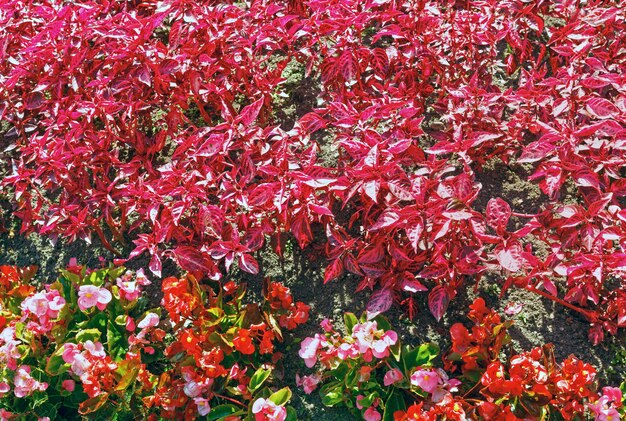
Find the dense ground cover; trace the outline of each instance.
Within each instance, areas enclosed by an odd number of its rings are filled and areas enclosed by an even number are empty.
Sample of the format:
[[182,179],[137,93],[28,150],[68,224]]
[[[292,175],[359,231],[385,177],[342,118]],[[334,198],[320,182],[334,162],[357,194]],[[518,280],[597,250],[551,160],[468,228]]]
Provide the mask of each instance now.
[[[134,412],[153,417],[237,416],[270,419],[323,417],[321,404],[348,408],[331,417],[361,416],[370,419],[501,419],[586,416],[604,420],[624,412],[618,387],[624,373],[626,237],[626,7],[619,1],[307,1],[234,3],[175,1],[62,2],[8,1],[0,5],[0,163],[2,214],[2,263],[44,266],[39,278],[10,266],[2,268],[2,409],[39,415],[97,412],[123,418]],[[90,387],[90,358],[107,356],[109,381],[102,390]],[[322,393],[312,416],[300,399],[317,386]],[[324,333],[315,335],[308,315],[317,322],[333,317],[346,331],[323,322]],[[475,295],[518,319],[516,330]],[[301,377],[318,357],[323,367],[314,374]],[[568,353],[591,358],[601,373]],[[467,312],[474,326],[469,331],[459,323]],[[79,256],[94,272],[67,260]],[[563,342],[563,348],[541,343],[542,339]],[[41,245],[47,238],[58,245],[53,250]],[[293,364],[297,350],[306,363]],[[348,309],[365,316],[341,316]]]

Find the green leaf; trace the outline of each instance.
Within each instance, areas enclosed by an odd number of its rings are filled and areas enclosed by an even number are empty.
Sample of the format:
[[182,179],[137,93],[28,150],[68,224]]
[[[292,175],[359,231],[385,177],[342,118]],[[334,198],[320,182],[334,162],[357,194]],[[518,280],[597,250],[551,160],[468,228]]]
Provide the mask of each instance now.
[[403,364],[406,372],[408,372],[415,368],[429,363],[439,355],[439,347],[433,343],[425,343],[414,349],[406,348],[402,355]]
[[291,399],[292,393],[289,387],[285,387],[275,392],[271,395],[270,394],[269,400],[273,402],[275,404],[281,406],[288,402]]
[[104,269],[106,270],[98,270],[90,273],[87,278],[85,284],[89,284],[94,285],[99,287],[103,285],[106,278],[106,277],[108,270]]
[[383,417],[383,421],[394,421],[394,412],[401,410],[403,411],[406,410],[406,404],[404,400],[400,391],[394,388],[394,390],[389,397],[385,403],[384,408]]
[[344,313],[344,321],[346,328],[347,332],[350,333],[352,332],[355,325],[358,324],[358,320],[354,313],[349,312]]
[[331,407],[344,402],[343,389],[343,385],[341,381],[337,381],[326,384],[320,390],[320,395],[322,399],[322,403],[326,406]]
[[68,370],[62,357],[64,350],[64,346],[57,348],[48,360],[45,369],[46,373],[52,376],[56,376]]
[[260,388],[265,381],[267,380],[271,373],[271,369],[259,368],[252,376],[248,386],[249,392],[253,392]]
[[378,394],[377,392],[373,392],[368,395],[362,398],[359,402],[364,408],[370,407],[376,398],[378,398]]
[[115,325],[110,320],[107,325],[107,343],[109,354],[114,360],[121,358],[126,354],[122,332],[121,333]]
[[90,328],[92,329],[84,329],[79,331],[76,335],[76,340],[79,342],[87,342],[85,341],[90,340],[93,342],[99,341],[101,335],[101,331],[100,330],[95,328]]
[[83,415],[95,412],[103,406],[107,402],[108,398],[108,393],[102,393],[102,394],[86,400],[79,405],[79,413]]
[[121,375],[121,377],[115,389],[117,391],[122,391],[128,388],[135,380],[139,372],[139,362],[136,360],[122,360],[118,366],[117,373]]
[[392,329],[392,327],[390,323],[384,316],[380,315],[379,315],[374,318],[374,321],[376,321],[378,329],[383,329],[381,330],[387,331]]
[[287,416],[285,420],[286,421],[297,421],[297,414],[296,410],[292,407],[287,407]]
[[240,415],[244,413],[237,407],[233,405],[229,404],[224,404],[213,407],[207,416],[207,421],[214,421],[222,419],[229,416]]

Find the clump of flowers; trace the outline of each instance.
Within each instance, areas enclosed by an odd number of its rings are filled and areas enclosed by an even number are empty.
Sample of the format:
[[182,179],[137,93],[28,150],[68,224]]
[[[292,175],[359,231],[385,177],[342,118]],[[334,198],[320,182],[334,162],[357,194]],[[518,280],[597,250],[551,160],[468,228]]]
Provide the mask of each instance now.
[[202,285],[191,275],[180,278],[169,278],[163,281],[163,308],[147,308],[148,302],[141,289],[150,283],[141,270],[133,273],[120,266],[90,272],[74,263],[57,281],[39,290],[29,285],[30,272],[9,267],[0,267],[0,405],[2,419],[9,419],[18,413],[33,419],[55,419],[58,415],[74,417],[78,414],[105,419],[139,415],[144,418],[190,419],[215,412],[238,419],[249,415],[258,420],[294,420],[296,415],[286,405],[291,395],[289,388],[272,391],[268,386],[281,356],[273,347],[283,339],[283,330],[293,329],[307,320],[309,307],[293,300],[290,290],[277,282],[265,281],[263,303],[243,303],[245,287],[234,283]]
[[164,295],[162,304],[173,323],[173,328],[168,332],[174,340],[168,343],[163,355],[170,361],[174,362],[167,371],[162,374],[154,394],[146,398],[148,405],[161,408],[161,417],[174,418],[181,412],[190,416],[207,414],[216,404],[222,411],[229,411],[234,415],[243,415],[241,408],[254,401],[250,409],[256,420],[286,420],[288,409],[282,399],[272,399],[273,394],[265,385],[279,362],[282,355],[275,351],[275,344],[283,339],[283,329],[290,330],[306,322],[310,308],[303,303],[294,301],[289,289],[279,283],[268,280],[264,282],[262,303],[243,303],[246,286],[228,282],[222,285],[216,282],[215,286],[201,285],[193,275],[180,278],[168,278],[163,280],[162,287]]
[[601,396],[596,392],[595,368],[572,355],[557,365],[551,344],[518,354],[510,352],[508,358],[504,359],[502,350],[511,343],[507,331],[512,324],[487,307],[483,299],[477,298],[471,306],[468,317],[474,323],[469,329],[459,322],[450,328],[452,347],[442,356],[443,367],[435,367],[434,361],[438,354],[438,348],[432,344],[424,344],[415,348],[400,344],[398,337],[385,319],[379,316],[372,320],[360,319],[348,312],[344,318],[347,334],[337,332],[328,319],[321,323],[324,332],[305,339],[301,344],[299,355],[310,369],[319,363],[319,368],[314,374],[297,378],[297,383],[309,394],[319,386],[323,403],[329,406],[344,405],[356,415],[368,421],[376,421],[391,417],[401,420],[539,419],[543,415],[569,420],[592,415],[597,420],[619,419],[624,413],[621,390],[614,388],[604,388]]

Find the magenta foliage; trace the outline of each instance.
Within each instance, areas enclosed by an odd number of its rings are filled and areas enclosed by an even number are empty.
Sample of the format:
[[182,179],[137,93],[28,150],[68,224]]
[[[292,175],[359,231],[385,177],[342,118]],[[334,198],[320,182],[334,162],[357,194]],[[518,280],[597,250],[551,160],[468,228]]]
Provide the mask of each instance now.
[[[394,300],[403,303],[411,316],[416,311],[414,294],[430,289],[428,305],[439,320],[467,277],[479,278],[487,271],[503,274],[505,288],[514,285],[541,293],[582,312],[593,324],[593,340],[626,325],[626,295],[622,278],[626,269],[626,153],[626,12],[620,1],[485,1],[301,0],[236,3],[201,1],[42,2],[10,0],[0,6],[0,114],[16,144],[11,174],[2,181],[14,196],[23,231],[87,240],[94,232],[106,244],[135,239],[131,258],[148,251],[151,271],[159,275],[163,258],[173,258],[182,268],[217,279],[234,264],[254,274],[261,270],[254,254],[268,245],[281,255],[289,232],[302,249],[313,243],[315,224],[326,232],[326,283],[349,272],[361,278],[358,290],[377,289],[368,308],[373,314],[387,310]],[[502,198],[489,196],[479,181],[491,175],[485,167],[496,158],[515,169],[532,167],[530,178],[544,193],[535,213],[523,214]],[[296,68],[311,85],[317,106],[298,113],[294,124],[278,117],[283,98],[291,96],[287,75]]]

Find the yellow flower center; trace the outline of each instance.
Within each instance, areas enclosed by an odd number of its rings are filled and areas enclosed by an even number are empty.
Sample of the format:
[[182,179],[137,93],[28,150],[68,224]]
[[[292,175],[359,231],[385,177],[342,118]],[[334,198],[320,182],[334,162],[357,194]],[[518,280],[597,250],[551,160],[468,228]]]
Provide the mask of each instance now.
[[425,381],[427,381],[431,378],[430,377],[429,375],[424,375],[424,377],[423,377]]
[[84,296],[86,296],[86,298],[92,298],[93,296],[93,294],[92,293],[88,293]]
[[192,338],[190,335],[187,339],[187,342],[191,343],[192,342]]

